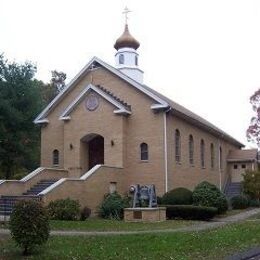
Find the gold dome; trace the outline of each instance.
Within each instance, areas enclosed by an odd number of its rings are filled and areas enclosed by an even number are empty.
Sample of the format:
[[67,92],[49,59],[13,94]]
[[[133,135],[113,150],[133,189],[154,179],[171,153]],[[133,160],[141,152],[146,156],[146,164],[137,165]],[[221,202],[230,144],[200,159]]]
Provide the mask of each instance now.
[[127,23],[125,26],[125,29],[122,35],[119,37],[114,45],[114,48],[117,50],[121,48],[128,47],[130,48],[134,48],[135,50],[139,48],[140,44],[130,33],[128,27]]

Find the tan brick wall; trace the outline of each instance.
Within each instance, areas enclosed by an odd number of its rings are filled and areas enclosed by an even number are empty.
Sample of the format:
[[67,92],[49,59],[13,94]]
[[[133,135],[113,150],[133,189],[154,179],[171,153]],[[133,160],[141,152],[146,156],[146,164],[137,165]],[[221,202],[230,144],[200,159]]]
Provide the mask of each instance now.
[[[164,129],[163,118],[163,113],[154,113],[150,108],[154,101],[127,83],[105,69],[101,68],[82,76],[75,87],[64,98],[48,116],[49,124],[42,131],[42,165],[52,167],[52,152],[55,148],[60,150],[61,158],[61,166],[70,171],[69,177],[77,177],[84,173],[87,163],[80,140],[84,136],[90,133],[102,134],[105,140],[105,164],[113,166],[123,166],[124,176],[121,180],[126,192],[131,184],[156,184],[157,195],[162,195],[165,191]],[[210,181],[218,186],[220,182],[220,174],[218,168],[218,138],[174,116],[167,116],[168,169],[168,189],[181,186],[193,189],[195,185],[204,180]],[[59,120],[59,117],[64,110],[92,80],[92,84],[100,84],[120,98],[132,106],[132,114],[128,118],[113,114],[114,107],[100,97],[100,106],[95,112],[86,111],[83,100],[71,114],[71,120],[65,123]],[[182,144],[182,159],[181,164],[176,164],[174,152],[174,132],[176,128],[180,129]],[[226,159],[230,149],[237,149],[232,145],[220,140],[223,152],[223,168],[221,172],[222,186],[225,184],[227,170]],[[188,139],[190,133],[194,137],[194,167],[189,166],[188,155]],[[149,145],[149,162],[141,162],[140,157],[140,145],[143,141]],[[205,142],[205,158],[206,166],[204,170],[200,168],[200,141],[202,137]],[[210,169],[210,143],[214,143],[215,151],[215,169]],[[115,146],[111,147],[111,140],[115,141]],[[74,146],[70,150],[70,144]]]
[[[86,166],[80,164],[82,163],[83,157],[87,158],[88,153],[81,147],[85,145],[80,140],[84,137],[90,134],[98,134],[104,137],[104,161],[105,165],[123,167],[123,123],[124,117],[113,113],[116,108],[105,100],[99,96],[97,96],[100,103],[98,108],[94,111],[88,111],[85,107],[84,102],[81,102],[71,114],[71,121],[65,122],[64,131],[64,146],[65,168],[70,170],[70,176],[78,177],[87,171]],[[73,149],[69,148],[72,143]],[[110,144],[113,140],[114,145]]]
[[[124,221],[129,222],[159,222],[166,221],[166,208],[162,207],[158,208],[128,208],[124,209]],[[135,218],[135,212],[138,212],[141,216],[141,218]]]
[[[236,147],[196,127],[189,124],[175,116],[168,116],[167,121],[168,150],[169,190],[180,186],[192,189],[199,183],[205,180],[210,182],[220,187],[219,154],[218,149],[220,143],[222,148],[223,168],[221,171],[222,188],[223,188],[228,170],[226,161],[228,154],[231,149],[236,149]],[[177,163],[175,160],[175,129],[179,129],[181,136],[181,162]],[[189,137],[190,133],[193,137],[194,141],[194,165],[190,165],[189,160]],[[200,145],[201,139],[203,139],[205,144],[205,168],[201,168]],[[215,154],[214,169],[211,168],[211,157],[210,146],[213,142]]]
[[[243,176],[242,175],[247,171],[251,171],[255,169],[256,169],[256,164],[255,166],[253,162],[231,162],[233,163],[228,163],[229,169],[229,171],[231,175],[231,182],[241,182],[243,180]],[[246,167],[244,170],[242,167],[242,165],[245,165]],[[234,169],[234,165],[237,165],[237,169]]]
[[[126,174],[125,185],[126,190],[132,184],[138,183],[143,184],[157,183],[157,189],[163,192],[164,187],[163,136],[163,123],[161,114],[154,114],[150,107],[154,103],[153,100],[142,94],[127,83],[103,69],[98,69],[90,73],[92,74],[93,84],[99,84],[116,94],[116,96],[122,99],[132,106],[132,115],[127,118],[113,114],[114,107],[109,104],[101,98],[101,103],[99,108],[92,113],[85,110],[83,101],[71,115],[71,122],[65,123],[58,120],[61,113],[73,100],[91,81],[90,75],[84,76],[78,84],[48,116],[49,125],[42,129],[42,164],[51,167],[51,152],[56,148],[61,150],[61,156],[65,158],[64,168],[70,170],[70,176],[79,176],[81,172],[80,145],[80,138],[89,133],[94,133],[101,134],[105,139],[105,164],[116,166],[124,166]],[[146,142],[149,146],[149,161],[144,163],[140,159],[140,149],[139,147],[142,142]],[[115,146],[111,148],[111,140],[115,140]],[[73,144],[73,150],[69,149],[69,143]],[[57,133],[54,129],[57,128]]]
[[124,195],[125,191],[122,184],[125,173],[124,173],[123,169],[119,168],[103,166],[98,170],[86,180],[78,180],[68,179],[60,185],[53,190],[48,193],[44,196],[43,200],[46,206],[50,202],[58,199],[62,199],[70,197],[72,199],[78,200],[81,206],[82,207],[86,206],[92,209],[92,214],[97,214],[98,208],[97,208],[103,200],[105,194],[109,193],[110,182],[116,182],[116,191],[120,194]]
[[59,180],[59,179],[64,177],[68,177],[68,172],[63,170],[47,169],[43,169],[41,172],[33,177],[27,181],[23,182],[18,180],[14,181],[7,181],[1,184],[0,185],[0,196],[3,195],[20,195],[28,190],[33,186],[39,182],[39,181],[47,179],[55,179]]

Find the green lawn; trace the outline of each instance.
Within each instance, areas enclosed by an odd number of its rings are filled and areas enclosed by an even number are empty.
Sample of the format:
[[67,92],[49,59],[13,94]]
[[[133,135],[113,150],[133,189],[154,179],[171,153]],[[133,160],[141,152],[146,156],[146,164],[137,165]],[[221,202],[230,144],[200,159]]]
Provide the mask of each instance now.
[[[51,237],[48,243],[34,254],[30,259],[92,259],[141,259],[211,259],[222,259],[226,256],[234,253],[239,250],[243,250],[255,246],[260,246],[260,225],[254,222],[245,222],[243,223],[230,225],[214,230],[202,232],[180,233],[168,233],[152,234],[128,235],[80,237]],[[9,239],[0,241],[0,259],[21,259],[19,250],[15,247],[13,242]]]
[[132,231],[149,230],[170,229],[174,229],[195,224],[201,222],[197,221],[171,220],[168,220],[164,222],[152,223],[129,223],[122,221],[112,220],[108,220],[96,218],[91,218],[84,221],[51,221],[51,230],[73,230],[96,231]]

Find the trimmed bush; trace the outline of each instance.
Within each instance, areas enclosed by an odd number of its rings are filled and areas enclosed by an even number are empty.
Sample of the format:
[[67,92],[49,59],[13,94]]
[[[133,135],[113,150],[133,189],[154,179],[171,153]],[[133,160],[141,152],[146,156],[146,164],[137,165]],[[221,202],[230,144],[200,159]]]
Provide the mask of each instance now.
[[80,206],[78,201],[68,198],[66,199],[62,199],[50,202],[48,206],[48,212],[51,219],[56,220],[75,220],[79,219],[80,213]]
[[159,205],[163,204],[162,201],[162,197],[158,196],[157,197],[157,204]]
[[42,205],[41,203],[31,200],[25,201],[20,201],[15,205],[12,213],[10,219],[9,225],[12,237],[15,241],[17,245],[23,248],[23,254],[28,255],[34,247],[44,244],[48,239],[50,230],[48,216],[46,209]]
[[80,220],[83,221],[90,217],[91,213],[91,209],[87,207],[85,207],[81,210],[80,215]]
[[174,189],[164,194],[162,198],[162,204],[169,205],[191,205],[192,203],[192,192],[189,190],[185,188],[181,187]]
[[249,200],[249,207],[260,207],[260,201],[258,200]]
[[231,205],[233,209],[244,209],[248,207],[249,203],[249,202],[246,196],[242,195],[238,195],[231,198]]
[[214,207],[218,209],[218,214],[220,214],[226,212],[228,208],[228,203],[226,198],[224,194],[214,185],[208,182],[204,181],[196,186],[193,192],[193,203],[194,205],[210,207]]
[[217,213],[217,209],[213,207],[208,207],[189,205],[167,205],[166,208],[166,215],[168,219],[178,219],[197,220],[209,220],[213,218]]
[[128,206],[128,201],[120,196],[120,195],[116,193],[112,193],[105,196],[103,201],[101,205],[100,204],[99,213],[100,217],[108,219],[116,219],[118,220],[123,218],[123,212],[124,208]]

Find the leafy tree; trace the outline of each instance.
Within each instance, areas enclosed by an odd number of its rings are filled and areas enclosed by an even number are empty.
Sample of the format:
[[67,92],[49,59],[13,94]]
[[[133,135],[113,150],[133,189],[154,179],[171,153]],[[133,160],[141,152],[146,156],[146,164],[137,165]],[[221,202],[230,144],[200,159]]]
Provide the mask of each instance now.
[[252,105],[253,110],[255,113],[255,114],[251,119],[250,124],[247,130],[247,136],[248,140],[254,142],[259,146],[260,146],[260,89],[258,89],[250,98],[250,102]]
[[18,64],[15,62],[10,63],[4,59],[3,55],[0,55],[0,170],[4,173],[4,177],[8,179],[8,178],[12,177],[16,169],[24,168],[29,169],[35,168],[39,160],[39,129],[33,124],[33,120],[42,107],[42,104],[39,89],[39,81],[33,78],[36,72],[36,67],[32,64],[28,62],[22,64]]
[[38,113],[64,88],[65,84],[66,74],[62,72],[52,71],[52,75],[51,82],[46,84],[34,78],[36,71],[36,66],[28,61],[22,64],[14,62],[9,62],[0,54],[0,178],[10,179],[18,172],[20,177],[23,172],[31,171],[39,165],[40,149],[40,131],[39,127],[34,125],[33,121]]
[[243,183],[242,181],[244,193],[249,195],[252,199],[256,199],[256,200],[260,201],[260,171],[247,171],[243,176],[244,178]]
[[40,85],[42,99],[44,106],[45,106],[51,102],[55,97],[57,94],[63,90],[65,86],[66,74],[63,72],[59,72],[57,70],[51,71],[52,76],[51,79],[50,83],[45,84],[41,80]]
[[10,219],[10,225],[11,235],[17,244],[19,246],[23,248],[23,254],[27,256],[36,245],[41,245],[48,241],[50,229],[49,224],[48,215],[46,210],[41,203],[31,200],[25,201],[19,201],[15,206]]

